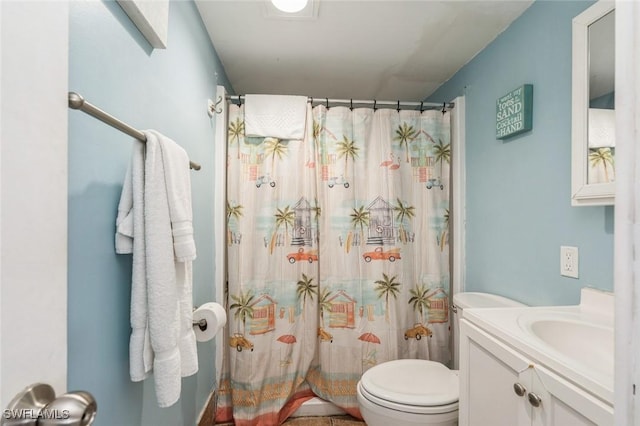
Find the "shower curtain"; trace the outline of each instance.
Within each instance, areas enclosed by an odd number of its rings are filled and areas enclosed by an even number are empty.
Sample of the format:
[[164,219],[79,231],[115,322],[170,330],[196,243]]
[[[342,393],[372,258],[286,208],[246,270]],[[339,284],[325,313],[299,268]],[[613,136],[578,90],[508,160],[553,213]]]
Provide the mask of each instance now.
[[243,107],[230,105],[228,136],[227,240],[228,254],[228,288],[226,294],[229,319],[223,372],[218,397],[217,421],[235,420],[236,425],[275,425],[285,420],[303,401],[316,394],[360,418],[356,396],[356,384],[364,371],[382,362],[403,358],[418,358],[449,362],[449,205],[450,113],[427,111],[307,106],[307,136],[302,140],[284,140],[268,137],[254,138],[244,136]]

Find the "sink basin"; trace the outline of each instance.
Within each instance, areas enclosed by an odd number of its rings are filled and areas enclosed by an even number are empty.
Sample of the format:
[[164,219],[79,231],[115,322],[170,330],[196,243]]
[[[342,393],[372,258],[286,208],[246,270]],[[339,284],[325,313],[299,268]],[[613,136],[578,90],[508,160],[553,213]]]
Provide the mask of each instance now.
[[541,318],[527,321],[527,328],[532,334],[536,338],[556,352],[572,361],[580,364],[592,373],[599,373],[613,378],[614,370],[614,329],[578,320],[566,318]]
[[[555,374],[571,382],[589,394],[613,406],[614,398],[614,294],[588,288],[582,288],[580,305],[465,309],[462,316],[465,326],[469,324],[476,327],[503,342],[523,356],[522,360],[528,362],[535,374],[537,366],[538,378],[545,383],[544,372]],[[600,424],[608,424],[611,422],[596,422]]]

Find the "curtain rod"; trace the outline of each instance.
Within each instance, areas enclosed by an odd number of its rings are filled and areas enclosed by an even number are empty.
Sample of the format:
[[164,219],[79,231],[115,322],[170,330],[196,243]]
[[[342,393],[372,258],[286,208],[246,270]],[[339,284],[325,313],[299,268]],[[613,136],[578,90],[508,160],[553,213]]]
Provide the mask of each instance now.
[[[432,108],[453,108],[455,104],[453,102],[447,103],[420,102],[412,101],[390,101],[368,100],[341,99],[319,98],[308,97],[308,102],[314,103],[312,102],[331,104],[335,105],[338,104],[344,104],[349,106],[355,104],[371,104],[375,106],[380,105],[393,105],[398,108],[401,106],[411,106],[420,107],[421,111],[423,107]],[[245,95],[227,95],[226,98],[234,103],[238,101],[240,105],[245,99]]]
[[[68,104],[69,108],[79,110],[113,127],[130,136],[143,142],[147,141],[144,133],[128,125],[84,100],[82,96],[74,92],[68,92]],[[201,166],[194,162],[190,161],[190,168],[196,170],[200,170]]]

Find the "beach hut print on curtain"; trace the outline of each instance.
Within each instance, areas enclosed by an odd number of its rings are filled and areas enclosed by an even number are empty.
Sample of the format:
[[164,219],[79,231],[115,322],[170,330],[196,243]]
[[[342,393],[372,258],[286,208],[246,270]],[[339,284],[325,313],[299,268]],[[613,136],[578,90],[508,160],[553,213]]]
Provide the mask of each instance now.
[[369,233],[367,243],[369,245],[395,244],[395,236],[393,206],[388,202],[384,200],[380,195],[366,208],[369,212]]
[[305,197],[301,197],[299,201],[293,206],[294,216],[294,223],[292,232],[293,236],[291,243],[294,246],[313,246],[313,241],[317,236],[317,229],[316,222],[313,218],[312,213],[315,209],[311,205]]
[[429,177],[431,177],[430,174],[433,174],[433,166],[435,163],[434,158],[426,155],[428,148],[426,147],[420,147],[418,151],[417,155],[412,155],[411,159],[412,175],[416,182],[426,182]]
[[354,299],[342,290],[335,293],[328,301],[330,306],[329,327],[334,328],[355,328],[355,308],[356,300]]
[[448,296],[446,292],[443,288],[436,288],[427,295],[428,307],[428,323],[444,323],[448,322]]
[[259,150],[259,142],[263,142],[263,138],[243,138],[242,145],[245,150],[239,154],[243,177],[244,175],[249,182],[257,182],[265,157],[264,151]]
[[276,301],[266,294],[262,294],[251,306],[253,312],[253,316],[251,321],[250,332],[251,335],[257,335],[266,333],[275,330],[275,315]]

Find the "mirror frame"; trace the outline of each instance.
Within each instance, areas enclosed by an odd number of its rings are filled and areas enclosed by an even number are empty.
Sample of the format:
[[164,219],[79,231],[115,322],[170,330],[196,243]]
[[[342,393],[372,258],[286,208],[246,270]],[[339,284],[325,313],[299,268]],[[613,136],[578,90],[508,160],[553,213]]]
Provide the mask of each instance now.
[[600,0],[572,20],[572,165],[571,202],[573,206],[584,206],[613,205],[615,201],[615,182],[588,184],[588,143],[587,139],[588,131],[589,81],[589,57],[588,34],[589,26],[610,12],[615,9],[615,2],[610,0]]

